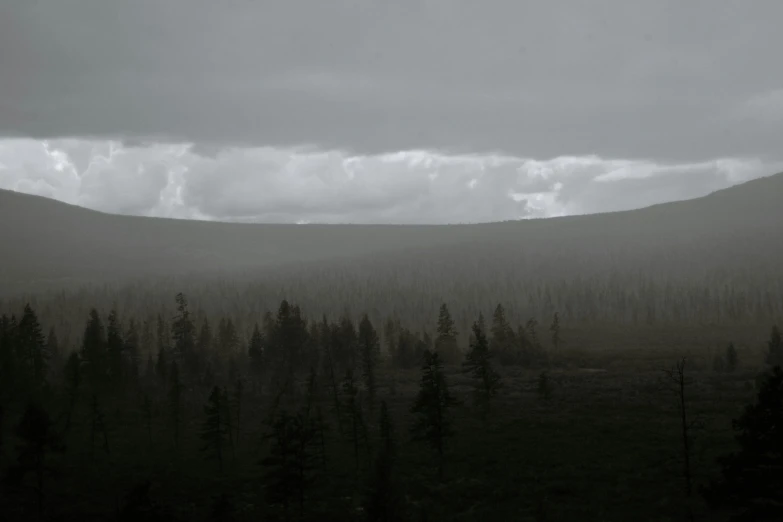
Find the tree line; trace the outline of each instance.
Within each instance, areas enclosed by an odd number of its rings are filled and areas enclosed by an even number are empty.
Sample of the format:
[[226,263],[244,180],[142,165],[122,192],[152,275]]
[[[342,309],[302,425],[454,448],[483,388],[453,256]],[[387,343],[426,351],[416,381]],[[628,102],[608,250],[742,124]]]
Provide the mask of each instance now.
[[[85,469],[99,469],[100,462],[111,462],[114,443],[107,419],[111,410],[138,410],[135,427],[144,432],[151,451],[164,433],[168,439],[165,452],[176,472],[183,475],[197,434],[197,451],[221,473],[251,446],[262,452],[258,464],[265,514],[283,520],[313,520],[335,514],[373,521],[427,519],[426,509],[407,501],[405,483],[397,474],[400,435],[379,382],[382,372],[419,369],[419,388],[409,408],[411,438],[431,448],[432,483],[442,483],[448,475],[449,440],[456,435],[453,420],[454,409],[467,407],[485,422],[502,415],[493,406],[504,385],[499,368],[511,365],[547,370],[562,343],[560,315],[556,312],[545,330],[533,319],[513,329],[501,304],[496,306],[488,325],[480,312],[470,327],[468,350],[459,349],[456,326],[446,303],[441,304],[434,334],[410,331],[397,320],[386,320],[380,333],[366,313],[355,325],[347,314],[336,321],[306,319],[298,305],[282,300],[275,315],[267,312],[244,344],[231,318],[221,318],[215,327],[205,318],[198,324],[190,310],[186,296],[177,293],[174,317],[124,324],[114,309],[104,318],[95,308],[89,312],[77,350],[62,347],[54,327],[46,335],[34,309],[28,303],[19,316],[0,316],[0,436],[11,431],[18,444],[11,450],[0,437],[0,450],[14,455],[5,471],[2,508],[10,520],[55,515],[48,497],[62,480],[59,456],[78,447]],[[762,517],[781,514],[772,497],[780,491],[778,422],[783,414],[783,344],[779,330],[774,327],[768,342],[766,363],[772,371],[765,375],[757,400],[736,423],[740,452],[723,460],[723,475],[703,494],[717,506],[725,503]],[[122,503],[117,499],[115,513],[119,519],[170,519],[175,516],[150,500],[150,483],[141,482]],[[336,469],[334,441],[339,441],[352,463],[350,501],[336,505],[322,495]],[[473,383],[468,405],[453,394],[445,367],[456,367]],[[217,496],[205,518],[226,521],[237,508],[226,493]],[[552,386],[546,371],[540,372],[538,386],[540,397],[548,400]],[[725,363],[736,370],[737,352],[730,344]],[[16,423],[9,424],[11,412],[18,414]]]

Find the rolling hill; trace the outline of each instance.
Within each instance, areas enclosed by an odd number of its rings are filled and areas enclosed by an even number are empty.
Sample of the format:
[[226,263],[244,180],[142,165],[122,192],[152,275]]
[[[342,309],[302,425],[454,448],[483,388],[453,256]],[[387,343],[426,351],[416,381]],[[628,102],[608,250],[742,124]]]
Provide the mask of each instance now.
[[581,216],[467,225],[314,225],[238,224],[112,215],[25,194],[0,190],[0,298],[16,292],[75,285],[87,282],[119,281],[140,277],[300,271],[362,263],[379,269],[394,265],[394,271],[414,270],[419,263],[458,265],[461,277],[469,277],[473,268],[516,264],[526,267],[528,274],[584,276],[611,269],[627,272],[661,272],[684,275],[719,270],[782,271],[783,262],[783,173],[724,189],[701,198],[652,206],[637,210]]

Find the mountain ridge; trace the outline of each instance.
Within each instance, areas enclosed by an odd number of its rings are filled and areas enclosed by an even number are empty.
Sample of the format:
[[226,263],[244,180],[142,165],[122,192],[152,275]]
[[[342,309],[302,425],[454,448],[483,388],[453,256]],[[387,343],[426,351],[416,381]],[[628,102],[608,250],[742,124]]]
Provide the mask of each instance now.
[[646,252],[652,258],[672,256],[671,252],[690,249],[697,243],[704,259],[694,258],[690,261],[718,266],[716,256],[732,257],[732,266],[757,262],[748,256],[754,249],[765,248],[777,259],[783,220],[783,172],[739,184],[698,198],[658,204],[640,209],[575,216],[455,225],[292,224],[235,223],[119,215],[79,207],[40,196],[0,190],[0,244],[11,246],[0,259],[0,294],[22,289],[55,286],[69,282],[115,281],[138,277],[248,272],[304,265],[314,266],[375,258],[427,257],[448,263],[481,248],[496,251],[510,262],[533,255],[560,267],[577,262],[596,267],[606,258],[629,269],[650,264],[642,255]]

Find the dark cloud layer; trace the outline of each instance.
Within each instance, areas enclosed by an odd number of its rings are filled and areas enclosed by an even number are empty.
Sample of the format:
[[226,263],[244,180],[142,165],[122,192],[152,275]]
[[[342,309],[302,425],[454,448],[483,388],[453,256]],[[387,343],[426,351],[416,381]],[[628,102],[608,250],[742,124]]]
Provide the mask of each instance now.
[[324,0],[121,0],[8,0],[0,4],[0,135],[45,138],[79,136],[143,142],[194,142],[214,157],[222,146],[309,146],[368,154],[413,149],[437,149],[452,153],[500,152],[519,157],[552,158],[563,154],[689,162],[739,156],[773,160],[783,158],[783,69],[779,67],[782,38],[783,1],[669,0],[622,1],[410,0],[394,1]]

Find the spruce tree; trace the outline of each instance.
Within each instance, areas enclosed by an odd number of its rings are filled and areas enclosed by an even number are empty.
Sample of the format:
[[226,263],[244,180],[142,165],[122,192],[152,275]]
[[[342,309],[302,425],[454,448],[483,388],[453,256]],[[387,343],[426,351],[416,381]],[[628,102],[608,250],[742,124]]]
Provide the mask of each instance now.
[[72,352],[67,361],[65,367],[65,379],[66,393],[68,404],[66,414],[66,423],[63,432],[67,433],[71,425],[72,417],[76,407],[82,382],[82,363],[77,352]]
[[722,469],[722,476],[702,492],[713,507],[732,510],[735,516],[732,520],[763,521],[783,521],[783,505],[780,500],[783,489],[783,370],[777,365],[767,376],[760,389],[755,404],[747,406],[742,416],[732,423],[739,451],[719,459]]
[[347,435],[353,449],[355,464],[355,468],[358,478],[358,474],[360,463],[360,446],[366,432],[364,422],[364,418],[360,400],[358,396],[359,391],[353,371],[350,367],[346,372],[342,385],[342,389],[344,410],[346,418],[344,423],[347,427]]
[[15,318],[4,315],[0,318],[0,400],[14,395],[17,391],[16,382],[18,378],[18,372],[16,340],[18,331]]
[[207,405],[204,406],[204,413],[206,418],[202,426],[201,438],[204,443],[202,447],[202,451],[206,452],[208,458],[217,460],[220,471],[223,471],[223,450],[228,434],[228,429],[225,420],[222,415],[223,411],[223,393],[219,387],[215,386],[210,394]]
[[377,367],[380,356],[380,341],[376,331],[371,323],[366,313],[360,322],[358,336],[358,343],[361,356],[362,370],[362,375],[368,399],[368,411],[373,412],[377,389]]
[[34,388],[39,389],[45,384],[48,365],[49,355],[41,327],[36,314],[27,303],[17,329],[17,347],[21,356],[20,358],[26,379]]
[[402,508],[402,499],[395,475],[396,445],[393,425],[386,402],[381,401],[379,428],[381,442],[375,462],[375,466],[368,485],[364,506],[365,519],[369,522],[390,522],[398,520],[405,520]]
[[410,412],[418,416],[411,429],[414,440],[427,441],[437,454],[438,479],[443,480],[444,458],[444,451],[447,438],[453,435],[452,421],[448,410],[459,403],[450,393],[443,370],[443,365],[437,352],[425,352],[419,391]]
[[435,341],[435,350],[440,354],[441,360],[451,363],[457,361],[459,352],[457,345],[457,333],[454,322],[452,318],[446,303],[442,303],[439,312],[437,328],[437,335]]
[[502,304],[498,304],[493,313],[492,320],[491,331],[489,339],[489,349],[497,358],[501,363],[507,365],[520,363],[518,355],[515,351],[516,344],[515,339],[515,334],[506,317],[505,310]]
[[300,519],[304,514],[304,507],[307,492],[312,488],[315,478],[315,459],[313,451],[315,440],[315,430],[302,413],[294,416],[284,411],[277,415],[272,427],[270,455],[260,462],[266,470],[265,474],[267,498],[269,503],[282,507],[285,519],[289,521],[291,504],[298,503]]
[[51,475],[52,469],[48,462],[48,456],[52,453],[62,453],[65,449],[59,436],[55,430],[47,412],[38,403],[31,403],[27,406],[15,431],[21,443],[17,448],[17,462],[9,471],[9,482],[13,484],[22,485],[27,475],[32,474],[34,478],[32,489],[35,493],[39,519],[43,519],[44,503],[46,496],[46,477]]
[[89,316],[82,339],[81,356],[81,360],[85,367],[85,376],[90,388],[93,393],[101,392],[108,380],[108,366],[106,346],[106,338],[103,324],[96,309],[92,309]]
[[175,449],[179,450],[180,440],[180,434],[182,423],[181,396],[184,387],[181,382],[179,370],[176,360],[171,364],[170,376],[169,403],[174,436]]
[[255,323],[248,347],[248,355],[250,362],[251,370],[255,378],[260,378],[263,370],[264,340],[258,323]]
[[463,371],[471,376],[474,380],[474,398],[476,406],[480,409],[483,418],[487,415],[492,398],[496,396],[501,386],[501,380],[499,375],[494,369],[491,362],[492,356],[487,339],[478,322],[475,322],[472,328],[473,341],[463,363]]
[[199,364],[197,356],[195,352],[195,326],[191,318],[186,297],[183,293],[176,294],[177,314],[174,318],[171,325],[171,332],[173,344],[172,360],[180,362],[182,368],[186,374],[192,376],[197,374]]
[[124,364],[125,352],[124,354],[125,345],[118,316],[116,310],[111,310],[107,322],[107,349],[109,361],[109,378],[113,388],[117,390],[122,388],[125,377]]

